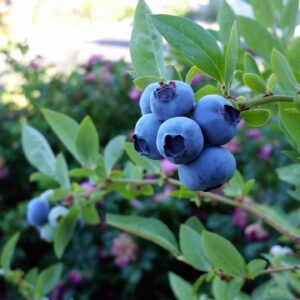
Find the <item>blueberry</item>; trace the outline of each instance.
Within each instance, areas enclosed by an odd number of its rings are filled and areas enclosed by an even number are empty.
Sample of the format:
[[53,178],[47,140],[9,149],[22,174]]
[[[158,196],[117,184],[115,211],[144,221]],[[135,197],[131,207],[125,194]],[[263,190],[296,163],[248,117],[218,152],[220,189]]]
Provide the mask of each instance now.
[[156,146],[156,139],[158,130],[162,122],[157,119],[154,114],[146,114],[141,117],[138,121],[135,127],[135,131],[133,137],[135,150],[141,154],[148,157],[152,159],[161,159],[162,157],[159,152]]
[[69,210],[65,207],[61,205],[57,205],[51,209],[49,214],[48,217],[49,224],[53,227],[56,227],[61,219],[63,217],[67,214]]
[[148,114],[152,112],[151,110],[150,103],[150,97],[151,93],[155,90],[160,87],[159,83],[153,83],[149,85],[148,85],[143,92],[140,98],[140,103],[139,101],[141,111],[143,115]]
[[178,169],[179,178],[183,185],[189,189],[193,191],[207,191],[220,186],[231,179],[234,174],[236,168],[236,164],[235,160],[233,156],[229,151],[222,147],[218,146],[206,146],[202,151],[196,159],[189,163],[184,165],[180,165]]
[[162,124],[159,129],[156,142],[157,147],[162,156],[172,162],[176,164],[182,164],[187,163],[191,161],[197,157],[200,153],[203,147],[203,138],[201,130],[199,125],[194,121],[186,117],[175,117],[169,119]]
[[194,105],[194,94],[192,88],[187,84],[183,82],[179,81],[171,81],[168,83],[161,82],[160,87],[153,91],[150,97],[150,104],[152,112],[156,115],[159,120],[166,120],[173,117],[182,116],[186,116],[192,109]]
[[47,223],[47,219],[49,211],[49,206],[48,201],[44,199],[39,197],[33,199],[28,203],[27,208],[27,220],[30,225],[38,227],[43,225]]
[[230,101],[221,96],[217,95],[209,95],[200,99],[195,106],[192,118],[200,125],[204,138],[205,142],[211,145],[221,145],[225,144],[231,140],[235,135],[237,130],[237,126],[239,119],[240,112],[234,108]]

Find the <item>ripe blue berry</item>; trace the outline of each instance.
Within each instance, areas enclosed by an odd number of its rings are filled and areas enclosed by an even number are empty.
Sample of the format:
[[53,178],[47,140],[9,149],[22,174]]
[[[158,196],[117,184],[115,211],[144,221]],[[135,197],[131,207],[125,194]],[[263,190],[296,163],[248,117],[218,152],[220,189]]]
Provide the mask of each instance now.
[[154,114],[146,114],[141,117],[138,121],[135,127],[134,136],[133,134],[134,144],[135,150],[141,154],[148,157],[152,159],[161,159],[162,157],[158,150],[156,146],[156,139],[158,130],[162,122],[157,119]]
[[169,119],[162,124],[159,129],[158,132],[156,144],[159,151],[163,157],[176,164],[182,164],[187,163],[191,161],[197,157],[200,153],[203,147],[203,138],[201,130],[199,125],[194,121],[186,117],[175,117]]
[[61,218],[65,216],[68,212],[68,209],[65,207],[61,205],[57,205],[51,209],[49,214],[48,217],[49,224],[53,227],[56,227],[58,224]]
[[192,88],[187,84],[183,82],[179,81],[171,81],[168,83],[161,82],[160,87],[153,91],[150,97],[150,104],[152,112],[156,115],[158,119],[163,121],[173,117],[182,116],[186,116],[192,109],[194,105],[194,94]]
[[27,206],[27,220],[30,225],[34,226],[39,227],[47,223],[47,219],[49,211],[49,205],[46,199],[40,198],[35,198],[30,201]]
[[209,95],[200,99],[195,106],[192,118],[200,125],[206,143],[212,145],[221,145],[225,144],[231,140],[235,135],[237,130],[237,126],[239,119],[240,112],[234,108],[230,101],[221,96],[217,95]]
[[183,185],[189,189],[193,191],[207,191],[220,186],[231,179],[234,174],[236,168],[236,164],[235,160],[233,156],[229,151],[222,147],[218,146],[206,146],[202,151],[198,157],[190,163],[179,166],[178,171],[179,178]]
[[141,111],[143,115],[148,114],[152,112],[151,110],[150,103],[150,97],[151,93],[155,90],[160,87],[159,83],[153,83],[149,85],[148,85],[143,92],[140,98],[140,103],[139,101]]

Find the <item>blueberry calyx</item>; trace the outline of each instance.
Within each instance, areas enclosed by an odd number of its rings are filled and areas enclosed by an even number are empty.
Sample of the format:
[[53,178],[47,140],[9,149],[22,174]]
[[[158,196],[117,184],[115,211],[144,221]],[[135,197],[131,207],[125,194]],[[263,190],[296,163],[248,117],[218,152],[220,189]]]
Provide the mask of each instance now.
[[160,87],[155,90],[154,93],[155,98],[159,101],[164,102],[168,102],[172,100],[176,95],[176,85],[175,81],[171,81],[168,83],[161,82],[160,85]]
[[224,107],[222,111],[222,113],[224,116],[224,121],[233,126],[235,126],[239,123],[240,119],[239,120],[240,115],[240,111],[235,109],[233,106],[229,105],[224,105]]
[[149,154],[149,150],[147,146],[147,144],[145,140],[140,138],[135,134],[133,136],[134,142],[134,146],[135,150],[141,154],[142,155],[147,155]]
[[181,135],[166,135],[164,143],[164,148],[165,154],[167,157],[178,158],[182,156],[185,153],[186,149],[184,141],[184,137]]

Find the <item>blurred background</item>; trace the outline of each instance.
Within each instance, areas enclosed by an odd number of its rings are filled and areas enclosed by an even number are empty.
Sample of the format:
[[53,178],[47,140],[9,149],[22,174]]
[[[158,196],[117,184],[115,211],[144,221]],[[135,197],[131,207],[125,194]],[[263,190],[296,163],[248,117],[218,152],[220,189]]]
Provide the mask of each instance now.
[[[0,0],[0,240],[1,244],[14,232],[22,229],[22,236],[14,264],[26,271],[35,266],[44,267],[56,261],[51,246],[39,238],[38,233],[27,225],[25,218],[26,203],[46,187],[27,180],[33,170],[26,161],[20,145],[21,124],[26,121],[44,133],[55,152],[65,150],[54,135],[40,113],[40,108],[45,107],[68,114],[79,121],[87,114],[91,116],[99,131],[102,147],[117,134],[129,134],[140,114],[138,103],[141,91],[133,86],[128,45],[130,37],[136,0]],[[129,299],[133,300],[148,299],[173,299],[167,278],[167,271],[171,269],[191,281],[196,279],[198,274],[175,260],[163,250],[150,243],[109,228],[102,222],[99,226],[86,228],[77,233],[63,258],[65,265],[64,276],[49,299]],[[155,196],[127,200],[116,194],[99,201],[98,209],[101,216],[107,211],[117,213],[136,214],[160,218],[177,232],[179,224],[192,215],[199,217],[209,228],[232,240],[249,260],[262,252],[267,252],[278,236],[242,211],[237,209],[209,204],[199,207],[183,199],[176,200],[171,197],[172,188],[167,186],[156,190]],[[291,205],[286,194],[287,185],[279,181],[277,175],[268,171],[285,164],[288,159],[280,153],[287,145],[275,120],[270,125],[261,129],[250,129],[241,122],[238,137],[225,146],[236,156],[239,169],[246,179],[256,178],[256,183],[249,201],[271,204],[276,200],[278,207],[285,208]],[[216,16],[220,5],[220,0],[159,0],[148,0],[147,3],[154,13],[165,13],[187,16],[207,28],[217,30]],[[229,5],[240,15],[253,16],[252,11],[247,1],[230,0]],[[0,299],[23,299],[12,287],[0,280]],[[169,48],[165,54],[173,59],[183,75],[191,66]],[[195,91],[211,80],[199,73],[191,83]],[[163,161],[162,166],[165,173],[176,175],[176,168]],[[76,165],[71,156],[66,156],[70,166]],[[250,291],[254,288],[250,283],[245,288]],[[93,188],[89,182],[81,182],[86,186]]]

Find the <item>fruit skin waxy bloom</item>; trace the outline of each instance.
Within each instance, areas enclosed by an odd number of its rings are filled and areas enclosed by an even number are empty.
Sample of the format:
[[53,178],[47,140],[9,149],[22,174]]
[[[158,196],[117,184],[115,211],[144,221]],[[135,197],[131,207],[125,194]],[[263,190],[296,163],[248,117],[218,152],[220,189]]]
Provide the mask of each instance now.
[[56,227],[58,224],[61,218],[67,214],[68,213],[68,209],[65,207],[61,205],[57,205],[51,209],[49,214],[48,217],[49,224],[53,227]]
[[187,84],[183,82],[174,80],[167,83],[162,82],[159,88],[155,89],[151,94],[150,99],[150,104],[152,113],[154,113],[158,119],[163,121],[175,117],[180,116],[184,116],[191,112],[194,105],[194,93],[191,87]]
[[148,85],[144,91],[143,92],[140,98],[140,107],[142,114],[143,115],[151,113],[150,100],[151,93],[156,90],[156,89],[160,87],[159,83],[153,83],[149,85]]
[[197,158],[188,164],[180,165],[178,169],[179,178],[183,185],[184,185],[189,189],[193,191],[207,191],[220,186],[226,182],[231,179],[234,174],[236,167],[236,162],[232,154],[227,150],[222,147],[218,146],[206,146]]
[[40,198],[35,198],[30,201],[27,206],[27,220],[30,225],[37,227],[43,226],[47,221],[49,209],[49,205],[47,200],[39,197]]
[[158,150],[163,157],[176,164],[182,164],[187,163],[191,161],[197,157],[200,153],[203,147],[204,142],[201,130],[198,124],[194,121],[186,117],[175,117],[169,119],[163,123],[160,127],[158,131],[156,143]]
[[156,143],[157,134],[160,126],[162,122],[158,120],[154,114],[146,114],[141,117],[138,121],[135,127],[134,136],[133,134],[134,144],[135,150],[141,154],[148,157],[152,159],[161,159],[162,157],[157,148]]
[[207,95],[199,100],[195,106],[192,118],[200,125],[206,144],[217,146],[227,144],[235,135],[237,130],[237,125],[239,122],[239,118],[240,112],[234,108],[230,101],[219,95]]

